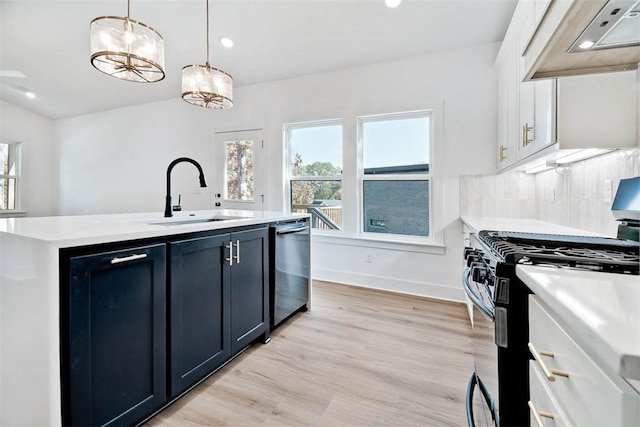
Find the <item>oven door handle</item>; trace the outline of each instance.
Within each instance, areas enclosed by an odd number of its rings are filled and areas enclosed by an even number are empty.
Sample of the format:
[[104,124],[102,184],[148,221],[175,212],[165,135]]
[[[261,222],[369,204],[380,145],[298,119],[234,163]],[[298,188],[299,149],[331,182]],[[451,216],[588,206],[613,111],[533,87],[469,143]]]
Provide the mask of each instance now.
[[473,410],[473,396],[477,385],[478,388],[488,406],[494,426],[500,426],[499,415],[495,406],[495,404],[485,385],[475,372],[474,372],[471,377],[468,384],[466,399],[466,410],[468,427],[476,427]]
[[471,269],[468,267],[466,267],[463,272],[462,279],[463,285],[466,293],[474,304],[486,315],[493,320],[495,319],[494,308],[492,307],[488,307],[476,293],[472,288],[470,283]]

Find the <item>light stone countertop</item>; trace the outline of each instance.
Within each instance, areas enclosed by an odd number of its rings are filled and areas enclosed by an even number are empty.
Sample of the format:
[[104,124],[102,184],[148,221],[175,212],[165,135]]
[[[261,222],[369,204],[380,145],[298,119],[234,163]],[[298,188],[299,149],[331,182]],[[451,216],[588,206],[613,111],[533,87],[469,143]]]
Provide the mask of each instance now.
[[533,219],[517,218],[483,217],[464,216],[460,219],[472,232],[476,233],[482,230],[523,232],[540,233],[567,235],[594,236],[605,237],[600,234],[566,226]]
[[[281,212],[237,210],[202,210],[177,212],[170,218],[164,218],[162,212],[122,214],[90,215],[15,218],[0,218],[0,239],[3,234],[49,242],[55,246],[61,248],[148,238],[253,225],[310,217],[308,214],[292,214]],[[206,221],[217,217],[232,218],[220,221]],[[203,222],[184,223],[188,221],[199,221]]]

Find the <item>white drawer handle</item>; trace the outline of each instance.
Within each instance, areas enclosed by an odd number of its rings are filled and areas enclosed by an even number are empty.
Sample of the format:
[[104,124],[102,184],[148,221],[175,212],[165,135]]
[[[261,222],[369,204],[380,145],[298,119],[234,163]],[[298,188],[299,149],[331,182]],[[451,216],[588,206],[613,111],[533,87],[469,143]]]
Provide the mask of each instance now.
[[115,264],[142,259],[147,257],[147,254],[133,254],[133,255],[125,257],[120,258],[114,257],[110,262],[111,264]]
[[528,343],[528,347],[531,353],[539,366],[542,370],[547,380],[551,382],[555,381],[555,376],[561,376],[567,378],[570,376],[567,372],[554,369],[549,369],[543,361],[542,356],[554,357],[554,353],[545,351],[539,351],[534,347],[532,343]]
[[545,427],[542,417],[553,419],[554,419],[554,415],[550,413],[546,412],[538,411],[535,407],[533,402],[532,401],[528,401],[528,405],[533,415],[535,420],[538,427]]

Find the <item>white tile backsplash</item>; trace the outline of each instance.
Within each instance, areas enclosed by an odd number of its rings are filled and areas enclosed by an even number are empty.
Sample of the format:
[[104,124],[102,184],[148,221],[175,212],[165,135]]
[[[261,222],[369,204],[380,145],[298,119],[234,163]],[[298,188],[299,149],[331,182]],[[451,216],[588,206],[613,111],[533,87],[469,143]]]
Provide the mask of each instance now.
[[614,237],[617,231],[617,224],[611,213],[611,201],[605,201],[604,185],[606,180],[611,180],[613,187],[612,197],[614,198],[620,179],[640,176],[640,148],[621,150],[573,164],[567,167],[531,175],[516,171],[487,176],[461,176],[460,206],[462,215],[471,216],[492,216],[516,218],[532,218],[600,233]]

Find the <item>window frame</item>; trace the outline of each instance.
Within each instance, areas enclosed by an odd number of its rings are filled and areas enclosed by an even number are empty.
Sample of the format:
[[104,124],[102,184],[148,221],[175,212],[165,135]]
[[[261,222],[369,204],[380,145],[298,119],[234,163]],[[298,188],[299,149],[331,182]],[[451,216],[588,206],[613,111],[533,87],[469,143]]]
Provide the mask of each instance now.
[[[319,120],[284,124],[283,129],[283,136],[285,148],[284,153],[284,184],[285,189],[284,208],[286,212],[291,213],[293,194],[291,185],[293,181],[336,181],[340,182],[341,189],[344,189],[344,119],[327,119],[325,120]],[[294,176],[292,168],[294,154],[291,145],[291,131],[295,129],[301,129],[317,127],[338,126],[339,124],[341,131],[341,175],[328,175]],[[313,233],[326,233],[332,235],[344,232],[344,211],[343,202],[345,192],[341,191],[341,204],[343,220],[342,228],[335,230],[331,230],[316,228],[311,229]]]
[[15,174],[5,174],[0,172],[0,179],[15,179],[14,199],[15,198],[14,208],[10,209],[0,208],[0,214],[5,213],[12,213],[19,212],[21,207],[21,185],[22,149],[21,142],[1,140],[0,144],[14,146],[15,152]]
[[[434,203],[433,168],[436,140],[436,108],[426,108],[418,110],[361,116],[357,116],[357,187],[359,191],[357,198],[357,236],[364,239],[404,243],[425,243],[434,242],[434,217],[433,212]],[[364,158],[365,143],[364,138],[364,127],[365,123],[384,121],[407,118],[421,118],[426,116],[429,120],[429,156],[428,171],[420,172],[389,174],[378,173],[365,175]],[[429,195],[428,206],[428,236],[421,236],[386,233],[365,232],[364,219],[364,187],[365,181],[427,181]]]

